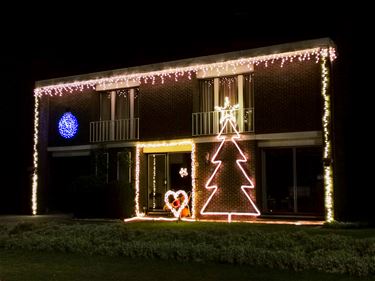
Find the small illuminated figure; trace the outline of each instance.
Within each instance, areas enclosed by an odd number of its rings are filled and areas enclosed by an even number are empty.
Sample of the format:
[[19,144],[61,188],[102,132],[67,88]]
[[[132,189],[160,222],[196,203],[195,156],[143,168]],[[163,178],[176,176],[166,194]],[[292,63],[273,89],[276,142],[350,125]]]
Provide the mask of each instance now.
[[186,176],[188,176],[187,168],[182,168],[182,166],[179,172],[179,173],[181,177],[182,178]]

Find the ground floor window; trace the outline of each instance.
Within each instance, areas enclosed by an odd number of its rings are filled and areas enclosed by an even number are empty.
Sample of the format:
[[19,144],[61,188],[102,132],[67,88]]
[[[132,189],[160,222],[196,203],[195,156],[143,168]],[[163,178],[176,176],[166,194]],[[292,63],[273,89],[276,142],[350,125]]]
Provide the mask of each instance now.
[[324,196],[323,181],[322,158],[322,149],[319,147],[294,147],[292,148],[264,148],[262,151],[262,170],[263,213],[274,214],[302,214],[324,215]]
[[117,173],[116,178],[119,183],[128,183],[130,184],[132,179],[131,176],[131,170],[132,156],[130,151],[120,151],[122,152],[117,152]]

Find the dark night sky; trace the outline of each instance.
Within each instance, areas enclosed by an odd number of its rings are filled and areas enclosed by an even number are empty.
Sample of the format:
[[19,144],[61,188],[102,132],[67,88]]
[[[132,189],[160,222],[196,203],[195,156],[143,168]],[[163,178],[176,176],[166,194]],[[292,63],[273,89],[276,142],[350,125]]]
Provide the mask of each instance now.
[[[5,178],[9,185],[1,184],[3,195],[0,199],[0,213],[28,213],[30,182],[27,169],[32,165],[33,111],[33,83],[38,80],[172,60],[266,46],[294,41],[329,37],[334,40],[338,48],[338,59],[335,65],[335,86],[338,139],[342,148],[340,159],[347,161],[351,155],[344,152],[353,144],[348,131],[355,123],[345,112],[348,106],[354,104],[352,78],[353,72],[353,40],[354,34],[353,19],[342,12],[338,13],[336,7],[327,5],[324,13],[320,14],[317,4],[306,7],[282,8],[278,7],[243,5],[215,4],[215,8],[187,5],[176,1],[173,5],[168,5],[170,11],[156,5],[143,4],[148,7],[131,7],[124,3],[124,7],[114,6],[98,6],[88,10],[64,3],[64,7],[43,7],[49,10],[44,12],[37,7],[24,7],[28,14],[22,15],[9,10],[11,16],[1,23],[2,33],[1,71],[4,100],[1,104],[1,111],[4,115],[2,136],[6,162]],[[355,174],[351,173],[342,182],[354,183]],[[343,174],[348,174],[349,165],[341,164]]]

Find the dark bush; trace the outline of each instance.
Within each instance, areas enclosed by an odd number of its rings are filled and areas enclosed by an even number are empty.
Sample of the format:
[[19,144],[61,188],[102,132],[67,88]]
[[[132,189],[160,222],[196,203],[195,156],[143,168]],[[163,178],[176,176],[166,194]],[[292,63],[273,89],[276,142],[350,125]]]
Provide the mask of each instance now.
[[80,218],[109,218],[120,219],[132,216],[134,211],[134,193],[131,184],[127,183],[120,183],[116,181],[108,183],[106,183],[100,178],[93,176],[85,176],[77,179],[73,184],[73,200],[74,204],[73,211],[75,217]]
[[73,212],[75,217],[83,218],[104,217],[104,212],[103,212],[105,204],[105,185],[102,180],[94,176],[82,176],[73,182]]

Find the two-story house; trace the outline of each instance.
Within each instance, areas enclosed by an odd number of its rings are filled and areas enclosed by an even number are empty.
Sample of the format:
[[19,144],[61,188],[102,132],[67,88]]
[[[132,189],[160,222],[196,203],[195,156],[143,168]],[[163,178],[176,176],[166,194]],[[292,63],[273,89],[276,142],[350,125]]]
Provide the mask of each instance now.
[[[163,212],[167,190],[183,190],[188,194],[191,217],[198,220],[213,219],[253,220],[257,216],[279,216],[334,219],[331,102],[330,70],[335,56],[335,45],[329,38],[312,40],[128,68],[41,81],[36,82],[35,95],[34,172],[32,187],[32,214],[56,211],[72,212],[77,205],[84,207],[93,199],[98,208],[116,208],[120,205],[127,205],[132,211],[130,215],[140,217]],[[127,190],[111,197],[110,204],[101,205],[100,200],[108,200],[104,190],[114,185]],[[102,196],[89,197],[90,189],[102,190]]]

